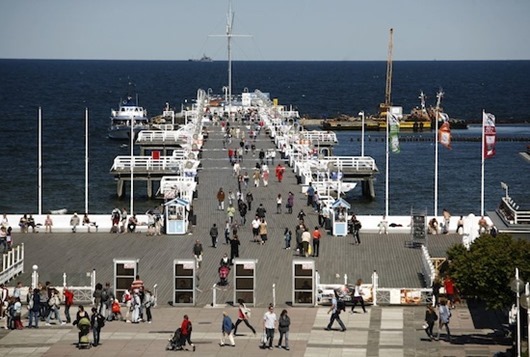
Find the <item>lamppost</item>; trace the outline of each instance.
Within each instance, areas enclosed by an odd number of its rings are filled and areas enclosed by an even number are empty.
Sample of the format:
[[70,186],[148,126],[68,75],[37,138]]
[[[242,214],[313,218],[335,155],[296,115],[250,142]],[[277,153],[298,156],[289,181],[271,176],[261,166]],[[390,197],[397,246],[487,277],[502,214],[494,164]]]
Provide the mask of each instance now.
[[530,354],[530,283],[528,282],[527,281],[525,289],[525,293],[520,297],[520,306],[527,310],[527,339],[528,337],[527,346],[527,350]]
[[515,278],[511,280],[510,285],[511,290],[516,293],[516,299],[517,321],[517,344],[516,342],[517,348],[517,357],[521,357],[521,347],[520,343],[521,337],[520,339],[521,334],[520,327],[520,293],[523,289],[524,285],[523,281],[519,277],[519,271],[517,267],[515,270]]
[[361,116],[362,123],[361,134],[361,157],[364,157],[364,132],[365,128],[364,127],[365,119],[365,115],[364,111],[362,111],[357,114]]

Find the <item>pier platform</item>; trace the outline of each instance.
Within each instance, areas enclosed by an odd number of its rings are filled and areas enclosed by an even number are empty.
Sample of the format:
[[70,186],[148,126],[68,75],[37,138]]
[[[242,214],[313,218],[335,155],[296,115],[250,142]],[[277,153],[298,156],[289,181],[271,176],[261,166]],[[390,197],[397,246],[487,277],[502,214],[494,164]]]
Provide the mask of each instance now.
[[[218,280],[217,268],[224,253],[230,254],[229,245],[224,244],[223,228],[227,213],[217,209],[216,194],[220,187],[227,193],[238,189],[226,151],[222,149],[222,134],[219,126],[209,129],[210,137],[204,146],[199,186],[200,194],[193,202],[194,212],[197,216],[197,223],[187,235],[147,236],[143,233],[110,234],[106,229],[98,232],[19,234],[15,225],[14,244],[25,243],[25,273],[16,278],[27,287],[31,281],[31,265],[38,265],[40,280],[61,286],[63,273],[68,273],[70,285],[86,284],[86,273],[96,269],[98,283],[112,282],[114,273],[113,258],[139,259],[138,272],[146,287],[158,286],[158,306],[154,311],[154,323],[136,325],[113,322],[106,324],[102,334],[102,346],[86,351],[77,351],[73,345],[77,339],[77,330],[71,326],[59,327],[42,327],[38,330],[23,330],[0,334],[0,355],[67,356],[79,354],[114,356],[173,355],[175,352],[164,352],[164,347],[185,313],[189,315],[194,325],[192,338],[197,346],[197,355],[221,356],[225,355],[358,356],[491,356],[494,352],[506,350],[503,340],[494,338],[494,324],[479,324],[470,309],[463,306],[454,311],[451,326],[456,339],[454,343],[427,341],[421,328],[424,315],[424,307],[370,307],[367,314],[342,314],[348,331],[323,331],[329,319],[326,307],[291,308],[292,294],[291,270],[293,258],[313,260],[323,283],[341,283],[346,273],[351,284],[360,277],[368,283],[374,270],[379,273],[379,287],[400,288],[423,287],[421,249],[406,248],[406,242],[410,240],[409,216],[388,218],[391,224],[394,218],[401,226],[385,235],[378,234],[376,228],[381,216],[362,216],[361,245],[354,245],[352,237],[335,237],[323,234],[319,258],[298,258],[295,249],[285,250],[283,234],[286,227],[294,231],[299,210],[304,209],[308,228],[317,227],[317,214],[309,207],[292,171],[287,167],[282,184],[273,177],[276,162],[270,164],[271,175],[268,187],[248,187],[255,197],[246,224],[239,229],[241,259],[256,259],[256,301],[251,321],[258,331],[258,336],[251,335],[243,325],[234,348],[218,346],[222,311],[227,310],[235,322],[237,309],[233,307],[233,292],[231,284],[223,288],[213,286]],[[173,283],[173,259],[193,259],[192,249],[196,240],[200,240],[204,248],[203,262],[198,274],[197,305],[191,308],[171,307]],[[258,349],[261,317],[265,309],[275,298],[278,315],[285,307],[291,314],[290,353],[283,350],[263,351]],[[260,203],[267,209],[268,243],[260,245],[253,242],[250,224],[255,210]],[[432,257],[444,257],[448,247],[461,241],[461,235],[452,234],[428,236],[427,243]],[[286,201],[288,191],[295,193],[294,214],[276,213],[276,198],[279,192]],[[221,228],[217,249],[210,246],[209,228],[215,223]],[[250,153],[243,158],[242,172],[251,172],[258,159]],[[257,150],[275,148],[269,138],[262,132],[256,142]],[[217,303],[212,307],[213,289],[216,289]],[[235,137],[231,145],[239,145]]]

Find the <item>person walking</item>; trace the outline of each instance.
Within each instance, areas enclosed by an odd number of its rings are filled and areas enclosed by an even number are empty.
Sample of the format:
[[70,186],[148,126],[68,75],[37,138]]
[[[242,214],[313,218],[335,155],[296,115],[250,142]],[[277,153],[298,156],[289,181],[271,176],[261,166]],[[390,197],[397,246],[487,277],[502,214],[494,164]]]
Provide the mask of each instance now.
[[191,346],[193,351],[195,351],[196,347],[191,341],[192,324],[187,314],[183,315],[183,320],[181,324],[181,334],[180,349],[183,349],[186,343],[186,342]]
[[286,226],[284,233],[285,247],[284,249],[288,250],[291,249],[291,244],[292,232]]
[[439,309],[439,324],[438,333],[436,339],[438,341],[440,337],[440,333],[443,327],[445,326],[447,334],[447,341],[451,343],[451,337],[449,325],[451,314],[449,307],[447,305],[447,299],[443,298],[441,298],[439,304],[440,304]]
[[254,201],[253,194],[249,191],[248,191],[245,196],[246,202],[248,207],[248,211],[251,211],[252,209],[252,205],[253,199]]
[[308,257],[309,255],[309,248],[311,244],[311,235],[309,231],[304,226],[304,230],[302,234],[301,233],[302,245],[302,250],[301,248],[300,256],[303,256]]
[[224,206],[225,194],[222,187],[221,187],[218,192],[216,198],[217,196],[218,206],[218,210],[224,210]]
[[65,313],[66,323],[71,323],[70,309],[73,304],[74,299],[74,295],[72,290],[68,289],[68,287],[65,287],[63,291],[65,308]]
[[431,342],[434,338],[433,331],[434,324],[438,319],[438,317],[432,305],[427,305],[426,311],[425,314],[425,329],[424,329],[427,335],[430,338]]
[[33,328],[38,328],[39,317],[40,305],[41,304],[40,299],[40,290],[37,288],[35,288],[29,298],[28,307],[29,311],[29,315],[28,328],[35,327]]
[[202,261],[203,248],[201,243],[200,240],[196,240],[196,241],[193,247],[193,252],[196,263],[196,269],[198,269],[201,267]]
[[354,290],[352,294],[352,298],[353,304],[350,313],[354,314],[354,310],[358,302],[359,303],[360,303],[364,313],[366,313],[365,305],[364,303],[363,294],[361,286],[363,282],[362,279],[358,279],[355,285]]
[[319,248],[320,244],[321,234],[317,225],[315,228],[313,232],[312,231],[313,247],[313,257],[318,257],[319,255]]
[[286,204],[288,214],[292,214],[293,213],[294,199],[294,195],[293,193],[289,191],[287,201],[287,206]]
[[238,307],[238,319],[235,325],[234,330],[234,335],[238,336],[237,335],[237,330],[240,323],[244,322],[247,327],[252,331],[254,335],[256,335],[256,331],[252,325],[250,324],[249,320],[251,316],[251,311],[245,304],[243,299],[238,299],[239,306]]
[[361,243],[360,237],[359,233],[362,226],[360,222],[356,217],[355,215],[352,215],[351,222],[352,220],[352,234],[354,238],[354,244],[356,244],[360,245]]
[[216,248],[218,237],[218,229],[216,224],[214,223],[210,230],[209,234],[210,234],[212,245],[213,248]]
[[334,295],[332,298],[332,304],[330,308],[327,313],[332,313],[330,320],[325,330],[330,331],[334,322],[336,321],[339,323],[342,332],[346,331],[346,328],[340,317],[341,310],[339,309],[338,304],[338,294],[336,290],[334,290]]
[[223,313],[223,318],[221,326],[222,330],[222,334],[220,344],[221,347],[225,346],[225,343],[227,337],[232,347],[235,347],[234,335],[233,330],[233,323],[231,319],[228,315],[226,311],[224,312]]
[[276,200],[276,212],[277,214],[281,214],[282,212],[282,198],[281,194],[278,194]]
[[234,235],[232,239],[230,241],[231,254],[230,259],[230,265],[233,265],[233,262],[234,258],[239,258],[239,250],[240,242],[237,235]]
[[281,348],[283,338],[285,338],[285,342],[284,347],[285,350],[289,351],[289,327],[291,322],[286,309],[284,309],[281,313],[278,322],[279,339],[278,341],[277,348]]
[[274,334],[277,323],[277,317],[274,311],[274,308],[271,303],[268,308],[267,312],[265,312],[263,319],[263,327],[267,337],[267,342],[265,346],[265,348],[267,344],[269,349],[273,349],[273,346]]
[[105,321],[104,317],[98,312],[96,307],[92,307],[91,312],[92,310],[92,314],[90,319],[92,331],[93,333],[93,346],[98,346],[100,343],[100,337],[101,329],[104,327]]

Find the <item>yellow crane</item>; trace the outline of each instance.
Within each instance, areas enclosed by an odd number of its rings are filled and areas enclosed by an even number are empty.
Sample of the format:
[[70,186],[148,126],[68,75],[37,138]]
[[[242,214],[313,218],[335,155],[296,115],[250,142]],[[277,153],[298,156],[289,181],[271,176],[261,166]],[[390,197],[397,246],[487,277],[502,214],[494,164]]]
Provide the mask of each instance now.
[[386,82],[385,95],[385,102],[380,104],[380,116],[386,119],[386,115],[389,109],[392,104],[391,99],[391,95],[392,73],[392,62],[393,40],[393,28],[391,28],[389,32],[388,56],[387,61]]

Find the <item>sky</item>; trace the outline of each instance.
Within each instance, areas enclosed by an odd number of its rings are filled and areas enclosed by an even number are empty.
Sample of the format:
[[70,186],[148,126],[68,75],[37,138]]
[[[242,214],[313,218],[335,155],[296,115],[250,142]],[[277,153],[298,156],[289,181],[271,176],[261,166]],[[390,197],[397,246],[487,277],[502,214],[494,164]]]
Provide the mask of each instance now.
[[[323,60],[342,61],[387,60],[389,29],[393,27],[393,60],[529,60],[530,0],[266,0],[231,0],[234,14],[233,35],[248,35],[252,37],[234,37],[232,41],[232,56],[234,60]],[[225,34],[229,0],[0,0],[0,58],[56,59],[184,60],[201,57],[204,53],[216,60],[225,60],[227,56],[227,42],[225,38],[212,36]]]

